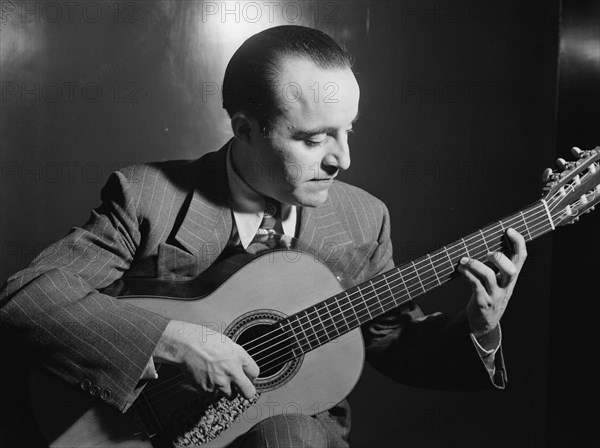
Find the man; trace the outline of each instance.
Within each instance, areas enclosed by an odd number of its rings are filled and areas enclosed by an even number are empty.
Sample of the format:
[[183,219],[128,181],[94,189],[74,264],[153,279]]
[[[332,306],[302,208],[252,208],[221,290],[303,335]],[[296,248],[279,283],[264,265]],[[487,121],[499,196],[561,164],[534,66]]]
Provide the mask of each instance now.
[[[260,373],[257,364],[242,347],[231,340],[195,324],[168,319],[98,292],[123,275],[176,279],[196,277],[230,248],[248,248],[263,221],[266,202],[280,205],[274,229],[296,237],[315,252],[347,286],[355,285],[393,267],[389,217],[385,204],[364,191],[334,180],[338,172],[350,168],[348,136],[358,115],[360,90],[348,55],[326,34],[304,27],[286,26],[268,29],[248,39],[233,56],[227,68],[223,85],[223,105],[230,116],[234,138],[220,150],[191,162],[177,161],[128,167],[112,175],[102,193],[103,202],[86,224],[40,254],[29,267],[10,278],[1,296],[2,337],[16,337],[44,369],[124,412],[134,403],[145,383],[157,377],[156,364],[178,363],[199,389],[231,395],[235,389],[248,398],[256,393],[253,382]],[[363,327],[369,360],[388,376],[412,385],[445,388],[503,387],[504,379],[499,324],[526,256],[524,238],[509,228],[507,235],[514,247],[514,256],[490,253],[488,265],[464,258],[458,268],[472,284],[473,292],[465,311],[452,316],[438,314],[425,317],[413,304],[382,316]],[[313,416],[275,416],[259,423],[237,443],[250,446],[348,446],[349,405],[344,401],[330,411]],[[327,99],[313,96],[314,86],[334,86],[336,95]]]

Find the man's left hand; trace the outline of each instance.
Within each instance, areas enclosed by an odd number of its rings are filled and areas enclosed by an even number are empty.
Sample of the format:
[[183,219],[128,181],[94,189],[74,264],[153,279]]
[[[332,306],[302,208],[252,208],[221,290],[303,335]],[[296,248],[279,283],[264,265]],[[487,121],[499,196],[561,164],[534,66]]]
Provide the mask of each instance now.
[[513,255],[509,258],[501,252],[489,252],[486,259],[497,268],[497,273],[490,267],[480,261],[468,258],[461,259],[458,269],[468,280],[471,284],[473,292],[467,306],[467,315],[473,335],[478,339],[496,328],[507,306],[522,267],[527,256],[525,241],[522,235],[510,227],[506,233],[513,246]]

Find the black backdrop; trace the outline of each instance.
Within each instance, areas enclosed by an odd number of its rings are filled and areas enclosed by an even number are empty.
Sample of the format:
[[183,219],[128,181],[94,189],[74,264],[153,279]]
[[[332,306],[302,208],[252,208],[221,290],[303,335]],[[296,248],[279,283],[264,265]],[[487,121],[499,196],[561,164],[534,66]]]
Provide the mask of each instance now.
[[[540,173],[566,145],[579,145],[576,134],[556,148],[557,61],[559,46],[559,2],[530,3],[498,1],[287,1],[275,2],[125,1],[27,2],[2,0],[0,73],[2,86],[0,209],[1,242],[0,281],[28,263],[39,250],[85,220],[91,208],[98,205],[100,188],[112,170],[128,163],[194,157],[218,148],[231,136],[218,93],[225,64],[237,46],[250,34],[270,26],[296,23],[320,28],[345,44],[355,57],[355,69],[361,88],[361,116],[351,141],[353,167],[341,177],[385,200],[390,210],[396,263],[407,261],[512,212],[541,197]],[[362,379],[350,397],[353,408],[352,446],[445,446],[532,447],[545,445],[547,425],[548,345],[551,288],[552,238],[547,236],[529,245],[529,258],[502,325],[510,385],[505,392],[441,392],[412,389],[392,382],[366,366]],[[422,298],[420,305],[427,311],[449,311],[464,306],[470,293],[466,282],[459,280]],[[5,403],[22,403],[13,373],[22,371],[10,361],[15,354],[11,344],[2,360]],[[26,410],[4,409],[0,426],[3,436],[25,418]],[[576,226],[564,231],[565,238],[577,231]]]

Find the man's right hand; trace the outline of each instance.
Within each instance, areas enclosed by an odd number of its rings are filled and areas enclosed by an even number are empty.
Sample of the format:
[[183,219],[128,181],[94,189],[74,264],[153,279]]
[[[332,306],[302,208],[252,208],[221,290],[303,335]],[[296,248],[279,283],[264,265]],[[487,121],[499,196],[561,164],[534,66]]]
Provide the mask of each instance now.
[[223,334],[206,327],[182,321],[172,320],[168,324],[153,353],[153,359],[157,362],[179,364],[190,377],[198,388],[208,392],[220,391],[231,397],[233,383],[246,398],[252,398],[257,392],[252,382],[259,376],[259,367],[246,351],[239,345]]

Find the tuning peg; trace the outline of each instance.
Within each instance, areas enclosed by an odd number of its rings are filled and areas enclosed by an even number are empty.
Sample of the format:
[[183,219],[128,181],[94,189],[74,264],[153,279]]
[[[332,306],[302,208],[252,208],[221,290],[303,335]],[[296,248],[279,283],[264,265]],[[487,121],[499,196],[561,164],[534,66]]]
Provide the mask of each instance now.
[[580,148],[576,147],[572,147],[571,149],[571,153],[572,153],[574,157],[579,158],[577,159],[581,158],[584,152]]
[[560,179],[560,173],[555,173],[557,172],[552,171],[552,168],[546,168],[542,174],[542,179],[544,182],[548,182],[553,181]]
[[558,167],[562,170],[566,169],[568,165],[568,162],[564,159],[562,158],[558,158],[556,161]]

